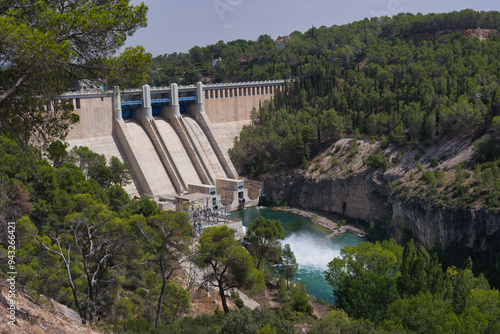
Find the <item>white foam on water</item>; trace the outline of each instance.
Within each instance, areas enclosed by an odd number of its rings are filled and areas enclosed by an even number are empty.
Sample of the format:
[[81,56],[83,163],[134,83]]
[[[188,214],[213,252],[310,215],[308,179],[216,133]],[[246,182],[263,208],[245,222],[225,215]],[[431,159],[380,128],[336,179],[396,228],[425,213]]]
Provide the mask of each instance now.
[[340,256],[340,248],[335,246],[329,241],[320,241],[317,236],[313,236],[309,234],[301,233],[294,233],[283,241],[283,245],[290,244],[290,247],[294,254],[300,269],[319,270],[326,270],[328,263],[335,258]]

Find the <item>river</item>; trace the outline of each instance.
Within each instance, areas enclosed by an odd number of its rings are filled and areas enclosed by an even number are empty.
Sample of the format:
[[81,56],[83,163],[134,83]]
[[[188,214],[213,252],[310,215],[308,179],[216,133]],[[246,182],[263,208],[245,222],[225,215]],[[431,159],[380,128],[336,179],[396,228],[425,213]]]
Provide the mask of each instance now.
[[280,220],[285,232],[285,239],[282,243],[289,244],[294,253],[299,266],[296,275],[295,281],[302,280],[306,285],[307,293],[317,298],[320,298],[330,303],[334,303],[332,292],[332,287],[325,281],[323,273],[327,269],[327,264],[334,258],[340,256],[340,250],[345,246],[351,246],[365,240],[364,238],[350,233],[342,235],[333,240],[326,240],[319,243],[319,240],[330,233],[329,231],[300,216],[284,211],[280,211],[262,207],[254,208],[256,207],[232,212],[232,218],[241,219],[245,227],[249,226],[257,217],[261,215],[267,219],[273,219]]

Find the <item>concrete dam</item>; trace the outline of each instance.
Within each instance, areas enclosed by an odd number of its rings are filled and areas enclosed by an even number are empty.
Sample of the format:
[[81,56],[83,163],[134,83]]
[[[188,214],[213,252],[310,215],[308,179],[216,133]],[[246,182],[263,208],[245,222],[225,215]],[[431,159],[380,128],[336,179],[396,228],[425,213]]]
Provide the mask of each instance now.
[[258,107],[266,100],[273,98],[276,92],[284,89],[284,80],[206,85],[199,83],[189,86],[151,87],[146,85],[141,88],[121,91],[117,86],[112,92],[86,90],[64,94],[58,99],[70,100],[81,120],[71,129],[66,139],[70,146],[87,146],[94,152],[105,155],[109,159],[112,155],[129,163],[133,172],[133,182],[124,188],[130,196],[146,195],[168,206],[186,202],[193,203],[201,200],[214,206],[223,205],[234,209],[258,204],[261,186],[258,182],[241,179],[230,160],[227,152],[243,126],[251,123],[251,110]]

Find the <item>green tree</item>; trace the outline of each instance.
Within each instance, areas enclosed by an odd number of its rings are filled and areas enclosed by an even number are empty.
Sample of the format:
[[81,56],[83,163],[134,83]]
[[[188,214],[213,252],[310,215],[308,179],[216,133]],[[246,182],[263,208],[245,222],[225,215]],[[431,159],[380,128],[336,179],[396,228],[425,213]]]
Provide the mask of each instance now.
[[112,182],[123,187],[127,185],[131,182],[132,178],[132,170],[129,165],[126,161],[122,162],[116,157],[112,156],[110,160],[110,166],[111,172]]
[[294,311],[300,312],[308,314],[312,313],[313,310],[311,305],[309,303],[309,296],[307,295],[305,282],[299,281],[295,286],[292,292],[292,307]]
[[408,331],[424,333],[456,333],[456,330],[459,325],[459,319],[453,312],[453,308],[449,302],[443,300],[440,296],[436,296],[427,292],[396,301],[388,307],[386,317],[383,326],[386,330],[400,332]]
[[[174,272],[187,258],[186,256],[190,251],[192,227],[189,221],[189,214],[182,212],[167,212],[163,211],[158,214],[147,219],[141,216],[135,216],[131,218],[131,221],[136,227],[146,242],[146,248],[153,254],[153,261],[159,270],[162,278],[162,285],[159,298],[155,323],[155,327],[159,327],[165,295],[167,293],[168,281]],[[175,318],[176,311],[173,318]]]
[[[52,237],[38,235],[35,226],[27,227],[34,239],[47,253],[59,259],[60,267],[53,269],[65,276],[71,289],[76,307],[84,324],[89,320],[96,321],[101,313],[103,300],[106,295],[106,289],[112,289],[113,275],[122,264],[122,260],[128,250],[132,235],[130,225],[126,222],[118,218],[102,204],[97,204],[87,195],[76,195],[75,200],[78,204],[80,211],[66,217],[65,223],[69,231]],[[80,274],[84,277],[85,284],[78,284]],[[81,264],[82,268],[76,268],[73,264],[73,260]]]
[[[3,2],[0,8],[0,57],[5,63],[0,72],[0,126],[19,142],[27,144],[32,137],[32,142],[48,145],[55,138],[64,138],[72,124],[78,121],[78,117],[72,113],[73,107],[68,103],[52,103],[48,109],[44,105],[55,99],[57,95],[74,86],[75,79],[98,80],[112,79],[109,75],[119,65],[123,76],[133,76],[139,80],[129,81],[135,84],[144,79],[144,74],[150,61],[150,55],[145,53],[141,47],[130,49],[121,56],[113,58],[113,54],[123,46],[127,37],[146,24],[147,7],[143,4],[134,7],[122,0],[111,0],[104,2],[96,0],[69,0],[62,5],[56,1],[37,2],[32,0],[19,2],[11,1]],[[124,68],[135,68],[125,73]]]
[[287,284],[285,280],[281,275],[280,277],[277,284],[278,288],[278,299],[280,302],[284,302],[288,301]]
[[168,283],[166,289],[165,299],[163,300],[169,319],[168,323],[173,323],[177,318],[180,313],[184,313],[189,311],[190,307],[190,299],[188,291],[180,287],[173,283]]
[[58,140],[56,140],[49,145],[48,150],[48,158],[52,160],[53,162],[53,166],[56,167],[60,167],[65,160],[67,158],[68,154],[66,150],[69,145]]
[[399,294],[403,297],[411,295],[415,295],[421,292],[427,292],[427,274],[425,270],[426,264],[422,254],[417,252],[413,239],[405,245],[400,270],[401,275],[397,278],[397,282]]
[[209,268],[208,272],[204,275],[204,280],[212,282],[218,289],[225,314],[229,312],[225,295],[225,291],[234,287],[237,287],[245,283],[252,271],[254,265],[251,256],[243,247],[239,246],[233,235],[233,231],[226,226],[219,227],[210,227],[204,230],[200,238],[198,246],[198,252],[195,259],[196,264],[202,268]]
[[336,300],[336,305],[342,308],[350,315],[356,318],[365,318],[377,323],[381,321],[389,304],[396,301],[399,297],[396,285],[396,279],[400,264],[403,249],[392,240],[383,242],[367,243],[363,242],[351,247],[344,247],[341,251],[341,257],[334,259],[328,264],[328,268],[325,272],[325,278],[333,288],[333,294]]
[[284,230],[279,220],[267,219],[259,215],[249,226],[247,232],[248,237],[252,243],[252,247],[255,251],[257,256],[257,269],[259,268],[262,260],[265,259],[274,259],[276,262],[279,258],[279,253],[281,249],[280,242],[279,240],[284,238]]
[[298,265],[294,254],[291,249],[289,244],[286,244],[284,247],[281,260],[281,266],[283,270],[283,274],[286,280],[286,285],[288,289],[289,282],[290,282],[295,278],[295,274],[298,268]]
[[129,203],[130,199],[128,195],[123,188],[119,185],[115,184],[107,189],[105,193],[109,201],[108,207],[113,211],[119,211],[125,206]]

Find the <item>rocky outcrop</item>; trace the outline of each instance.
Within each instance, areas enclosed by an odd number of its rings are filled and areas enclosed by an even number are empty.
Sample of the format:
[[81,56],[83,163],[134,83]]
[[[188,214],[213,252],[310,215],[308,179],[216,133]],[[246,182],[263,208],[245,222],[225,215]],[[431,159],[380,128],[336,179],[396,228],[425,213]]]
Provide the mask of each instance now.
[[286,178],[269,175],[263,178],[266,195],[271,196],[273,202],[286,202],[289,206],[306,209],[340,214],[350,217],[367,221],[375,220],[380,221],[388,220],[392,215],[392,207],[389,201],[389,193],[383,182],[379,180],[380,174],[374,173],[357,174],[348,178],[318,179],[306,176],[304,172],[298,172],[294,174],[289,174]]
[[[80,316],[77,313],[66,306],[59,303],[42,295],[36,296],[36,299],[20,291],[21,286],[19,284],[13,293],[10,283],[0,279],[0,333],[25,334],[40,334],[44,333],[73,334],[100,334],[88,325],[82,325]],[[15,308],[15,312],[8,307]]]

